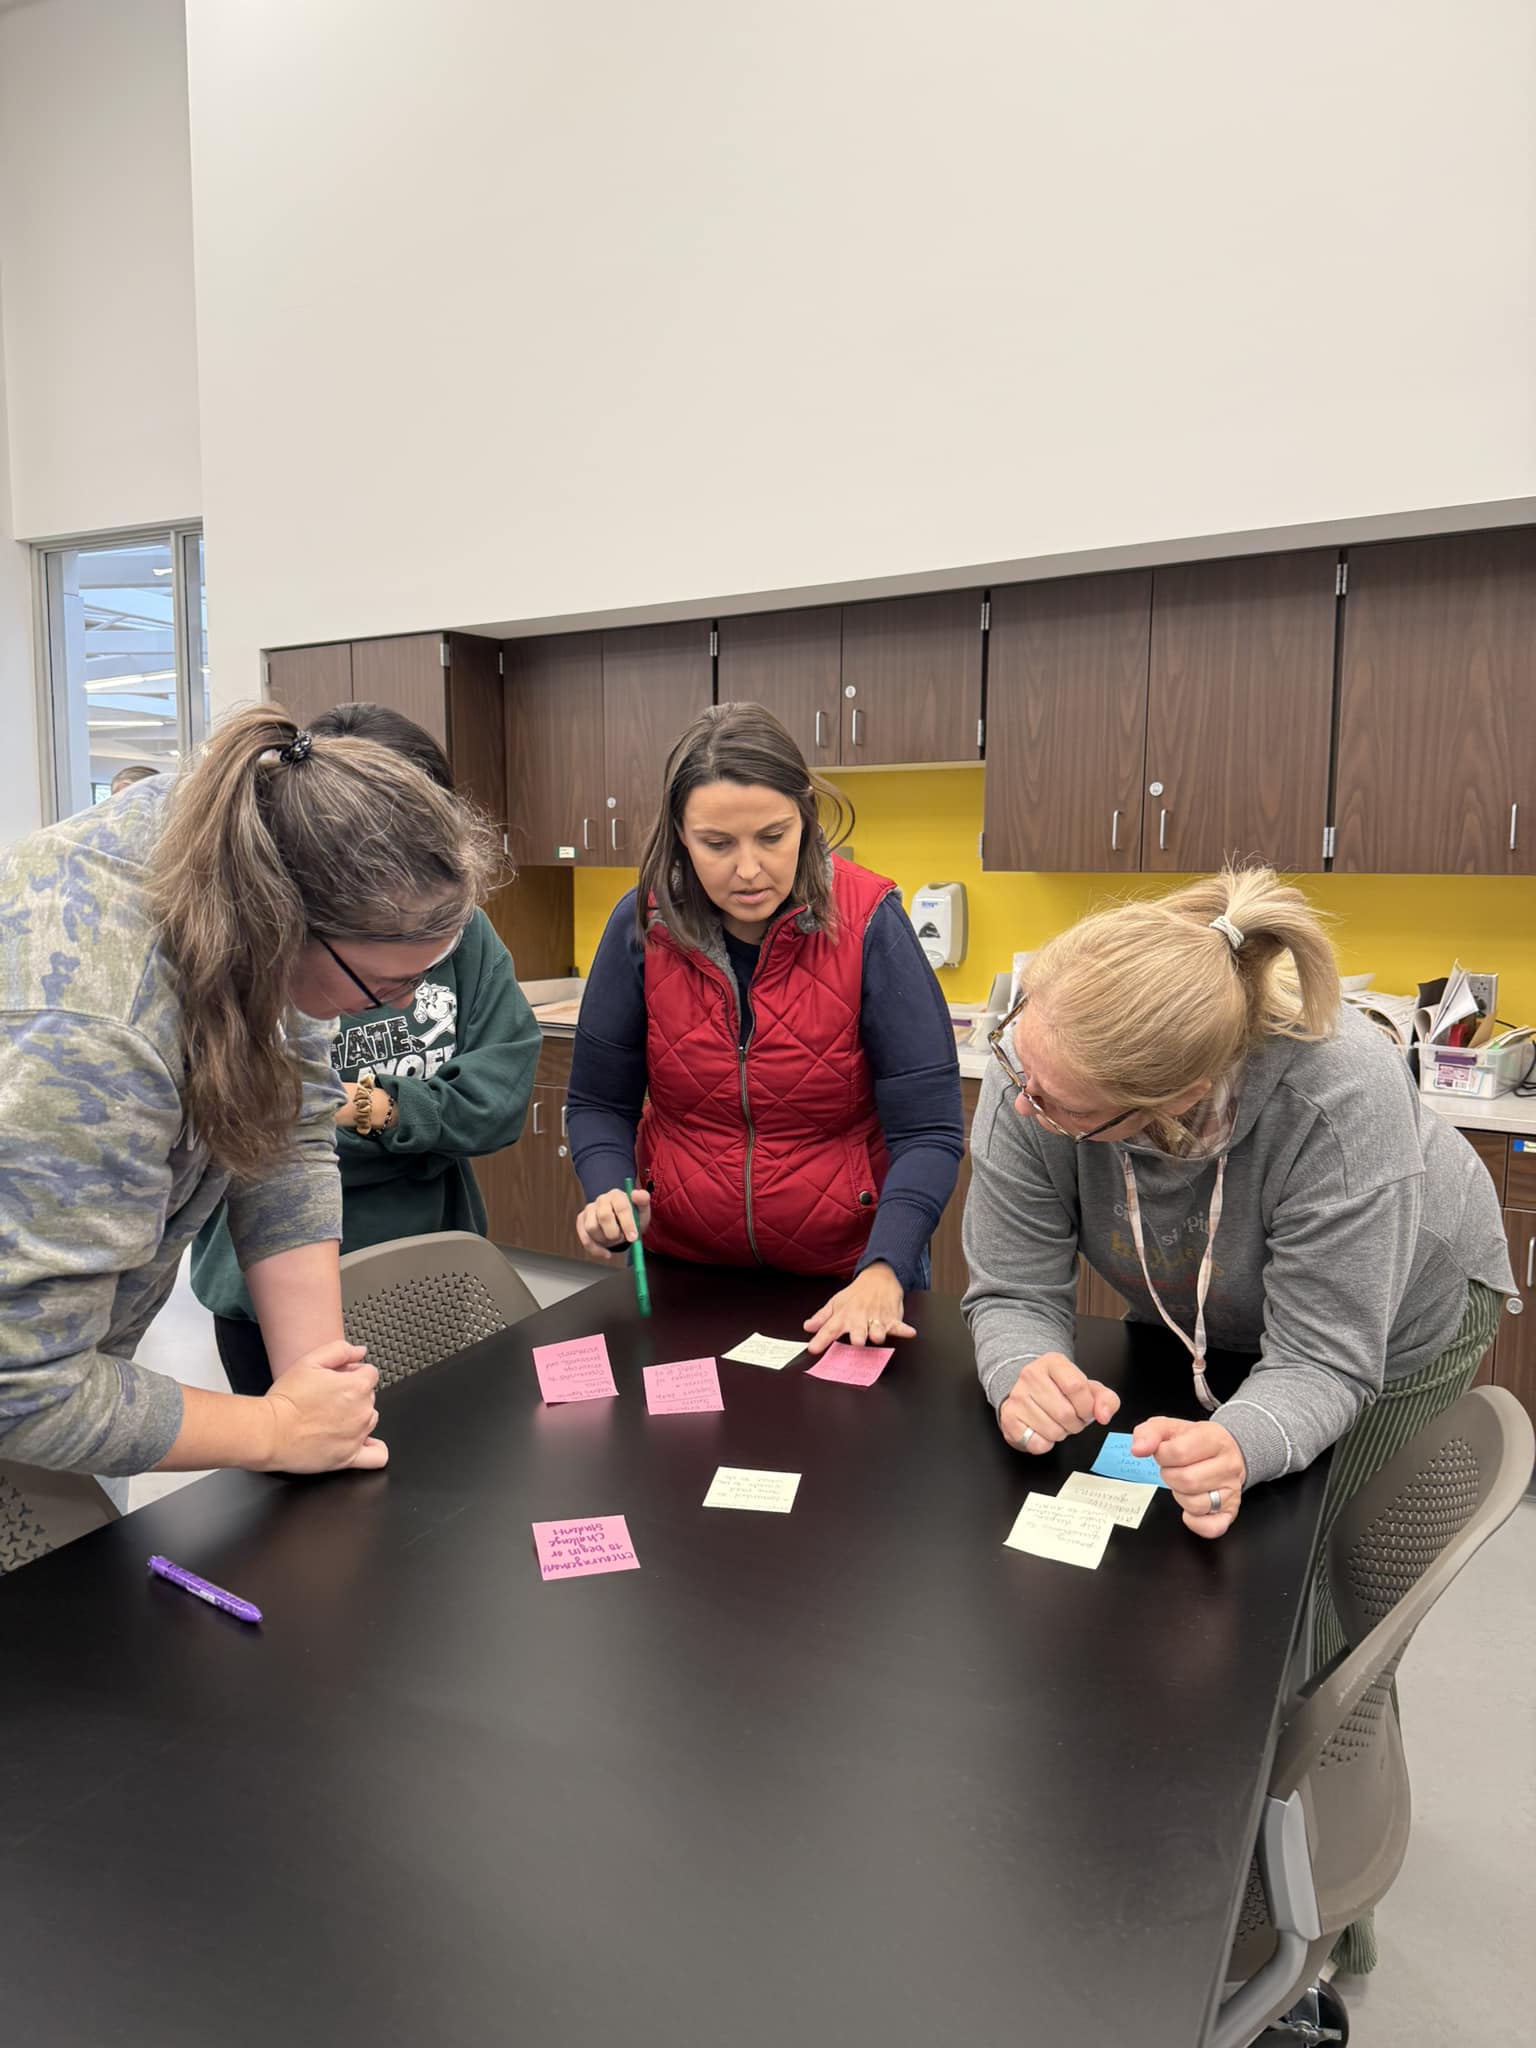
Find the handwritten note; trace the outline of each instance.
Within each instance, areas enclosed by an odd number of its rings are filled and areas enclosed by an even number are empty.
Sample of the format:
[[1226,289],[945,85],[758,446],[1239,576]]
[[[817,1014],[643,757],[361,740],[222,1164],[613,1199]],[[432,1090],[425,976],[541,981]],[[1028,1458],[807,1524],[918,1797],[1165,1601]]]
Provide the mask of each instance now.
[[754,1334],[731,1350],[721,1355],[728,1361],[747,1363],[779,1371],[806,1349],[803,1341],[775,1339],[759,1334]]
[[817,1363],[808,1369],[806,1376],[844,1383],[866,1388],[874,1384],[893,1355],[893,1348],[856,1347],[841,1340],[830,1345]]
[[1155,1457],[1135,1457],[1130,1450],[1132,1439],[1130,1432],[1109,1432],[1091,1468],[1094,1473],[1108,1478],[1154,1486],[1163,1484]]
[[715,1359],[709,1357],[644,1367],[643,1374],[648,1411],[654,1415],[722,1410],[724,1406]]
[[533,1357],[544,1401],[550,1405],[618,1395],[604,1336],[600,1335],[533,1348]]
[[1007,1546],[1048,1559],[1096,1570],[1101,1560],[1114,1522],[1097,1509],[1035,1492],[1028,1497],[1005,1541]]
[[801,1474],[746,1468],[719,1467],[702,1504],[706,1507],[754,1510],[786,1514],[791,1511],[800,1481]]
[[535,1522],[532,1527],[541,1575],[545,1581],[613,1572],[640,1569],[623,1515],[582,1520]]
[[1139,1528],[1154,1497],[1155,1489],[1148,1484],[1107,1478],[1091,1473],[1071,1472],[1063,1483],[1057,1498],[1091,1507],[1122,1527]]

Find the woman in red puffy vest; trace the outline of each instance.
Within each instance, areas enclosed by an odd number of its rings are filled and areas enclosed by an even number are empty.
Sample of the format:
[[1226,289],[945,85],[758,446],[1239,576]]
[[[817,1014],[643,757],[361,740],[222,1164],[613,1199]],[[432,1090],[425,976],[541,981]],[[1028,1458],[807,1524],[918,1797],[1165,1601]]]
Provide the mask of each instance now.
[[581,1007],[569,1092],[571,1154],[587,1198],[576,1231],[588,1251],[612,1257],[643,1230],[650,1249],[686,1259],[829,1275],[841,1284],[808,1324],[815,1353],[839,1337],[857,1344],[910,1334],[904,1296],[928,1281],[927,1243],[953,1187],[964,1141],[955,1042],[945,1002],[892,884],[833,854],[853,823],[846,801],[811,772],[786,729],[761,705],[713,706],[682,735],[667,763],[659,818],[645,850],[638,888],[617,904],[596,954]]

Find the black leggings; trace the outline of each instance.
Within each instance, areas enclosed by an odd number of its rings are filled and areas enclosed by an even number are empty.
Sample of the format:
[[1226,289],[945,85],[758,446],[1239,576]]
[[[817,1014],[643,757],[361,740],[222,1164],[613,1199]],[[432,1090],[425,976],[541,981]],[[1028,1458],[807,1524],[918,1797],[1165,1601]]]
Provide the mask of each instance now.
[[218,1352],[232,1391],[238,1395],[263,1396],[271,1387],[272,1375],[260,1328],[255,1321],[214,1316],[214,1326]]

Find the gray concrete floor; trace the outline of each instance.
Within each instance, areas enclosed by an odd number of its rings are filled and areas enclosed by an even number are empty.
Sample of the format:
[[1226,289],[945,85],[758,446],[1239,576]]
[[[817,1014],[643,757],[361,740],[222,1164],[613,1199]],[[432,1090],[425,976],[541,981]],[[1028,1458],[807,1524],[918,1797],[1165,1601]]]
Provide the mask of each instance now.
[[[1405,1870],[1377,1915],[1380,1964],[1369,1980],[1341,1979],[1339,1986],[1351,2013],[1353,2048],[1512,2048],[1536,2037],[1536,1499],[1526,1499],[1507,1526],[1484,1547],[1420,1630],[1401,1669],[1400,1692],[1416,1812]],[[195,1385],[224,1387],[207,1315],[191,1296],[185,1277],[139,1350],[140,1361]],[[562,1260],[518,1257],[517,1268],[543,1307],[602,1276],[602,1270]],[[200,1475],[148,1475],[131,1482],[130,1505],[139,1506]]]

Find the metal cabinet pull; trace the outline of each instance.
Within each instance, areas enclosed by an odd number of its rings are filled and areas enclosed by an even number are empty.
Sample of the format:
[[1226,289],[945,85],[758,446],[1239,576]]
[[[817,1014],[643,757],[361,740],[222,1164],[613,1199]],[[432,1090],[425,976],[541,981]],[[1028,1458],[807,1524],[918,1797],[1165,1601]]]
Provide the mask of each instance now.
[[560,1111],[560,1134],[563,1140],[568,1136],[567,1118],[568,1114],[568,1104],[563,1100]]
[[825,745],[824,731],[825,715],[823,711],[819,709],[815,713],[815,735],[814,744],[818,749]]
[[1518,806],[1518,802],[1512,802],[1510,810],[1509,851],[1513,852],[1517,850]]
[[532,1113],[531,1134],[536,1137],[543,1135],[540,1117],[541,1103],[536,1095],[532,1105]]
[[615,851],[621,850],[618,834],[619,818],[615,815],[610,821],[610,837],[611,849]]
[[1526,1289],[1530,1290],[1536,1287],[1536,1234],[1528,1240],[1526,1272]]
[[1112,812],[1111,851],[1118,851],[1118,830],[1121,810],[1116,808]]
[[861,725],[862,712],[860,708],[856,707],[852,710],[851,723],[851,736],[852,744],[856,746],[862,744]]
[[1162,851],[1166,849],[1166,821],[1168,814],[1167,808],[1160,809],[1159,822],[1158,842],[1159,850]]
[[582,845],[584,850],[590,850],[590,817],[583,817],[582,824]]

